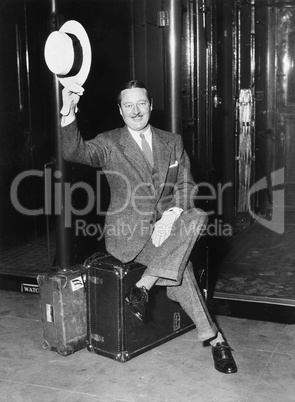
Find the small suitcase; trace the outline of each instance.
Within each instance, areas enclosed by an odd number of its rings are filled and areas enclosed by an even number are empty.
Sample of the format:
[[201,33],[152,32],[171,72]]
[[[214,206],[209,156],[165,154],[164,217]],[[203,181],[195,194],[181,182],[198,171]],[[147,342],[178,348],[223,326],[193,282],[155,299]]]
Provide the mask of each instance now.
[[87,339],[87,346],[88,350],[121,362],[125,362],[138,355],[190,330],[196,327],[192,321],[183,310],[179,304],[169,299],[166,294],[166,287],[155,286],[149,291],[148,316],[146,322],[142,322],[131,313],[126,305],[125,295],[130,286],[134,285],[141,277],[146,267],[141,264],[134,262],[124,264],[110,255],[98,253],[88,258],[85,262],[87,277],[87,320],[88,324]]
[[37,282],[39,286],[39,290],[41,302],[41,315],[43,327],[43,348],[55,351],[64,356],[69,355],[82,348],[86,347],[87,331],[86,296],[85,286],[86,280],[86,275],[85,268],[81,265],[76,265],[69,269],[63,270],[48,274],[41,274],[37,276]]

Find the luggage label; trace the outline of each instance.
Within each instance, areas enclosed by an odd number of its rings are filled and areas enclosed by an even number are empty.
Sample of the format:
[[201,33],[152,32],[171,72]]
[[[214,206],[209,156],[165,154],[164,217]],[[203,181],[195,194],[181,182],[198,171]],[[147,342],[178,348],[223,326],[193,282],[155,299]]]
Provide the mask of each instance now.
[[71,287],[72,291],[76,291],[80,289],[85,287],[86,275],[85,273],[83,276],[81,275],[75,278],[70,280]]

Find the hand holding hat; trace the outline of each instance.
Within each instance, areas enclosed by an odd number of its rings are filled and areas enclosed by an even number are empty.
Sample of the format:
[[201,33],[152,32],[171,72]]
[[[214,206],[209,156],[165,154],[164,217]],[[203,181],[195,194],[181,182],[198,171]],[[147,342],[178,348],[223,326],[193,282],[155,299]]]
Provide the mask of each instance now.
[[84,89],[84,88],[74,83],[70,83],[72,84],[68,84],[68,86],[63,89],[62,94],[63,106],[60,112],[61,114],[65,116],[69,115],[72,110],[73,110],[73,112],[77,113],[78,109],[77,110],[77,105],[80,99],[80,96],[83,95]]

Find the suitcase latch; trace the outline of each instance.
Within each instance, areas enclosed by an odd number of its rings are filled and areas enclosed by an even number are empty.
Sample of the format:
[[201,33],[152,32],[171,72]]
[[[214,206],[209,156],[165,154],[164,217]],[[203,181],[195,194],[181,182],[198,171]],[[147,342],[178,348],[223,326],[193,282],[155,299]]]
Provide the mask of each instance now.
[[99,277],[91,276],[89,278],[90,282],[91,282],[96,285],[103,285],[103,279]]
[[173,331],[176,331],[180,329],[181,325],[181,316],[179,312],[174,312],[173,321]]

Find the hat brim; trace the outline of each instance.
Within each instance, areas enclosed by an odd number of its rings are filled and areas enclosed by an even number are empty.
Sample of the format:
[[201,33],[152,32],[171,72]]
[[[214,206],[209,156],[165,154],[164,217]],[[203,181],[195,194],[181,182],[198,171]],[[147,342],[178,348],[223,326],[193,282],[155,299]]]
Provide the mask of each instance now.
[[82,50],[82,55],[83,55],[81,68],[77,74],[72,76],[67,77],[63,77],[57,76],[57,77],[61,84],[65,87],[69,86],[69,84],[74,83],[82,86],[86,80],[89,74],[90,70],[92,57],[91,48],[90,42],[87,34],[83,26],[78,22],[74,20],[70,20],[63,24],[59,31],[72,34],[76,36],[80,42]]

